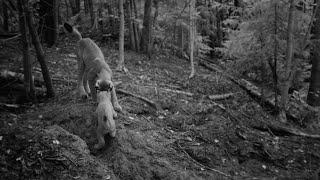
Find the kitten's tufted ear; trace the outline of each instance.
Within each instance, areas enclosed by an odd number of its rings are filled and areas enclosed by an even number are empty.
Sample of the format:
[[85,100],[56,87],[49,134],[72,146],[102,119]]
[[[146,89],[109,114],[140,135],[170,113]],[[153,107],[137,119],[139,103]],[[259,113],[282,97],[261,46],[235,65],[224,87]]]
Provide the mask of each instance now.
[[66,23],[64,23],[64,28],[70,33],[72,33],[73,32],[73,28],[70,24]]

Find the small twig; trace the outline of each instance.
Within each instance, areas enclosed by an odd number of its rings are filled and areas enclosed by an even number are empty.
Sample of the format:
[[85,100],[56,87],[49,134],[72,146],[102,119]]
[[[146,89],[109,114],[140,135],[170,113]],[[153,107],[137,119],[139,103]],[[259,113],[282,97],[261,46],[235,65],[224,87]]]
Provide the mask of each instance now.
[[188,153],[182,148],[178,142],[177,143],[177,144],[180,150],[190,158],[194,163],[202,168],[207,169],[222,175],[227,177],[231,179],[233,179],[231,175],[227,174],[216,169],[214,169],[202,164],[190,156],[189,153]]
[[14,36],[6,39],[4,39],[0,41],[1,43],[5,43],[5,42],[19,38],[21,35],[22,34],[18,34]]

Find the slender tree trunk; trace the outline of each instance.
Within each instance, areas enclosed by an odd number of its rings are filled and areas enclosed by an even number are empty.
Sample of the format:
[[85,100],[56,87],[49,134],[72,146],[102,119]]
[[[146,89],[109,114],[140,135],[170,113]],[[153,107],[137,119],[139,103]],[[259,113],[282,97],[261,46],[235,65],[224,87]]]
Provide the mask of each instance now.
[[78,0],[75,0],[76,9],[77,13],[79,13],[81,9],[80,6],[80,2],[82,1]]
[[90,0],[84,0],[84,10],[85,14],[88,14],[89,12],[89,2],[88,1]]
[[191,0],[190,4],[189,5],[189,36],[190,52],[190,58],[191,68],[191,72],[189,76],[189,78],[193,78],[195,74],[194,61],[194,14],[195,0]]
[[9,30],[9,25],[8,20],[9,18],[8,13],[8,9],[6,3],[5,4],[4,0],[2,2],[3,7],[2,5],[3,15],[3,26],[5,31],[8,32]]
[[58,0],[41,0],[40,3],[40,11],[39,13],[41,17],[43,17],[40,22],[41,25],[42,23],[43,30],[43,34],[42,36],[44,40],[48,45],[50,47],[51,47],[56,43],[58,36],[58,15],[57,11],[58,5]]
[[307,98],[307,103],[312,106],[320,106],[320,54],[319,50],[320,46],[320,11],[319,6],[317,3],[317,8],[315,12],[316,13],[315,17],[315,21],[311,29],[311,34],[314,34],[311,38],[313,43],[313,46],[311,50],[312,69],[311,72],[311,81],[309,86],[309,90]]
[[278,7],[277,0],[273,0],[274,6],[274,16],[275,14],[274,23],[274,62],[273,67],[270,67],[274,70],[272,71],[273,73],[274,89],[275,97],[275,106],[277,110],[278,108],[278,80],[277,69],[278,51],[278,39],[277,41],[278,33]]
[[319,12],[319,3],[317,3],[317,0],[314,0],[314,4],[315,4],[317,5],[313,7],[313,9],[310,24],[309,22],[308,28],[305,34],[302,45],[301,50],[301,51],[305,50],[305,49],[308,44],[309,43],[307,43],[310,38],[310,32],[313,31],[314,23],[317,12],[318,10]]
[[45,57],[45,54],[41,44],[37,33],[35,29],[35,23],[33,15],[31,10],[27,8],[26,12],[26,16],[29,29],[32,39],[33,44],[36,50],[37,58],[41,67],[43,78],[46,86],[47,92],[47,97],[54,97],[54,92],[51,79],[49,70],[48,69]]
[[143,28],[142,32],[143,34],[141,44],[142,51],[147,54],[149,54],[150,48],[149,50],[150,44],[150,39],[152,24],[151,12],[152,8],[152,0],[146,0],[145,3],[144,11]]
[[119,61],[117,66],[117,70],[122,71],[126,71],[124,65],[124,13],[123,4],[123,0],[119,0],[119,8],[120,24],[119,41]]
[[24,13],[24,8],[25,10],[24,4],[25,4],[23,0],[18,0],[17,2],[19,14],[19,17],[20,31],[22,35],[23,53],[23,60],[24,78],[25,94],[26,100],[35,100],[35,93],[34,84],[32,76],[32,68],[30,60],[30,55],[29,53],[30,51],[28,39],[28,30],[26,24],[26,17]]
[[71,6],[72,14],[73,15],[75,15],[79,13],[80,11],[80,0],[69,0]]
[[66,10],[66,14],[68,20],[69,17],[69,7],[68,2],[69,1],[65,0]]
[[[134,20],[133,23],[133,25],[135,37],[136,46],[137,52],[139,52],[141,48],[140,47],[140,43],[141,45],[140,41],[141,37],[140,39],[140,31],[138,22],[135,21],[137,20]],[[136,19],[138,18],[138,13],[137,9],[136,2],[135,0],[131,0],[132,4],[131,2],[132,7],[132,11],[134,15],[134,19]]]
[[129,21],[129,31],[130,41],[130,45],[132,50],[137,51],[136,48],[135,43],[136,45],[135,38],[134,27],[133,16],[131,6],[132,8],[131,4],[131,0],[129,0],[127,5]]
[[294,19],[295,21],[294,14],[295,9],[294,4],[294,0],[290,0],[289,3],[290,3],[289,12],[288,22],[287,35],[287,42],[286,55],[285,74],[283,78],[282,76],[281,82],[282,86],[281,95],[281,101],[279,119],[282,122],[287,122],[286,114],[288,98],[288,92],[290,85],[290,81],[292,74],[293,49],[293,39]]
[[87,0],[88,4],[88,7],[90,12],[91,22],[92,27],[93,25],[95,20],[95,16],[93,4],[93,0]]
[[234,0],[234,6],[236,7],[240,7],[241,2],[239,1],[241,0]]
[[178,38],[179,40],[180,45],[179,43],[180,47],[180,53],[181,57],[183,57],[184,51],[184,29],[182,25],[180,23],[179,30],[180,30]]
[[153,19],[152,24],[150,36],[149,38],[150,38],[149,46],[148,50],[149,48],[149,58],[151,58],[151,56],[154,46],[153,48],[154,42],[154,33],[156,29],[157,25],[157,20],[159,13],[159,1],[157,0],[152,1],[154,2],[154,4],[155,10]]
[[221,12],[218,8],[217,6],[216,11],[216,19],[217,35],[217,46],[220,47],[222,46],[222,31],[221,22],[222,24]]

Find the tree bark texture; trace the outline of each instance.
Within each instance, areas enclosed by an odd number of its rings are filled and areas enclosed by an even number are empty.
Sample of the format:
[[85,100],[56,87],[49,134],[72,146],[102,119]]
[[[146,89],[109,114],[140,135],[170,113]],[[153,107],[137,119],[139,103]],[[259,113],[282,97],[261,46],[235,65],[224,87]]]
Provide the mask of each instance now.
[[120,70],[122,70],[124,67],[124,13],[123,4],[123,0],[119,0],[119,11],[120,21],[120,25],[119,42],[119,60],[117,69]]
[[143,27],[142,34],[143,34],[141,38],[142,38],[141,45],[142,51],[147,54],[149,54],[150,48],[151,37],[152,19],[151,15],[152,7],[152,0],[146,0],[145,3],[144,12]]
[[20,31],[22,36],[23,56],[24,81],[25,91],[25,96],[26,100],[34,100],[35,98],[35,92],[33,80],[32,75],[32,68],[30,60],[30,55],[29,53],[30,51],[28,39],[28,31],[26,21],[26,17],[24,11],[25,8],[24,5],[25,4],[23,0],[18,0],[17,2],[19,14],[19,19]]
[[40,3],[40,9],[39,13],[41,17],[40,26],[43,31],[42,34],[41,34],[44,41],[50,47],[51,47],[56,43],[58,36],[58,15],[57,11],[58,5],[58,0],[41,0]]
[[190,4],[189,5],[189,37],[190,51],[190,55],[191,71],[189,77],[189,78],[193,78],[195,74],[194,61],[194,38],[195,34],[194,28],[195,30],[194,18],[195,4],[195,0],[191,0]]
[[317,5],[317,6],[315,17],[315,21],[311,29],[311,34],[314,34],[311,38],[313,43],[313,46],[311,50],[311,56],[312,64],[311,75],[311,79],[309,87],[309,90],[307,98],[307,103],[312,106],[320,106],[320,54],[319,50],[320,46],[320,12],[319,5]]
[[33,15],[31,10],[30,9],[26,9],[26,16],[29,29],[32,39],[33,44],[36,50],[37,58],[41,67],[43,77],[47,91],[47,97],[54,97],[54,91],[51,78],[50,75],[50,73],[48,69],[45,57],[45,54],[41,44],[37,33],[35,29],[35,23]]
[[294,20],[294,13],[295,9],[294,0],[290,0],[289,3],[290,3],[288,20],[287,35],[287,40],[286,57],[285,72],[284,77],[281,78],[282,89],[281,90],[281,101],[279,118],[281,122],[286,122],[287,120],[285,113],[287,109],[288,95],[288,91],[291,83],[290,82],[293,70],[292,71],[293,51],[294,44],[293,40]]

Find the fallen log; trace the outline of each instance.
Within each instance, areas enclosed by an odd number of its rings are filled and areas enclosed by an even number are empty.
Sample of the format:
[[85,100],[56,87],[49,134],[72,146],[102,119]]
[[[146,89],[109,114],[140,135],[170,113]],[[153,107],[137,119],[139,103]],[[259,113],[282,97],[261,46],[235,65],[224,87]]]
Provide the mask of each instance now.
[[158,111],[161,110],[161,107],[156,103],[151,100],[148,99],[142,96],[135,94],[132,93],[121,89],[116,89],[116,92],[122,94],[132,96],[141,100],[145,102]]
[[234,93],[228,93],[224,94],[214,95],[210,95],[207,97],[211,100],[221,100],[230,98],[234,96],[236,94]]
[[[0,78],[9,82],[11,82],[9,81],[14,82],[23,83],[24,81],[24,75],[21,73],[14,72],[7,70],[1,70],[0,73]],[[35,86],[40,87],[42,87],[43,83],[44,82],[40,80],[34,77],[33,76]],[[9,83],[9,84],[10,85],[12,83]],[[4,88],[3,86],[2,88]]]
[[[264,98],[261,92],[261,89],[256,86],[250,82],[244,79],[234,77],[229,74],[225,73],[224,71],[217,67],[212,64],[207,63],[203,60],[199,60],[199,64],[209,70],[214,71],[220,73],[229,79],[243,89],[257,102],[263,107],[266,108],[271,109],[273,113],[277,113],[277,108],[275,102],[275,98],[273,97],[268,98]],[[288,109],[286,112],[287,117],[290,119],[298,120],[303,118],[311,112],[312,113],[316,113],[319,111],[315,108],[310,106],[305,102],[298,97],[294,95],[289,97],[291,98],[290,99],[288,103]]]
[[[18,39],[21,35],[22,34],[11,34],[7,36],[9,38],[1,39],[0,40],[0,44],[3,44],[9,41]],[[5,37],[3,34],[2,37]]]
[[151,88],[157,88],[157,90],[165,91],[174,93],[179,94],[188,95],[186,96],[191,96],[195,95],[193,93],[179,90],[171,89],[160,87],[149,85],[144,85],[134,84],[130,84],[130,86],[142,87]]
[[289,135],[299,136],[303,137],[316,139],[320,139],[320,135],[318,134],[311,134],[307,133],[295,128],[283,126],[282,125],[270,124],[266,124],[263,126],[256,126],[258,125],[252,126],[252,128],[263,131],[267,131],[270,132],[270,131],[274,134],[278,136]]

